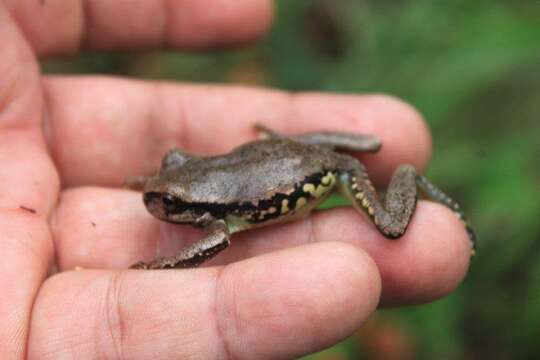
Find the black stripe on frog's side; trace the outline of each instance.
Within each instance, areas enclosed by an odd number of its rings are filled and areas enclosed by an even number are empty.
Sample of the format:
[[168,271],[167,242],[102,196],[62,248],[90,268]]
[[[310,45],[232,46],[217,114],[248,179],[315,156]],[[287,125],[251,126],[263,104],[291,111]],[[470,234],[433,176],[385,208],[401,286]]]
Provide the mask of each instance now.
[[289,194],[285,193],[280,193],[274,194],[271,198],[260,200],[256,206],[250,202],[246,202],[239,204],[229,204],[229,213],[236,214],[250,223],[260,223],[281,217],[290,214],[294,214],[299,199],[303,198],[306,202],[315,196],[312,193],[304,191],[304,185],[311,184],[315,188],[320,185],[324,187],[331,187],[332,183],[323,184],[322,179],[330,173],[325,171],[308,176],[301,181],[295,184],[293,189]]
[[[333,185],[331,182],[324,184],[322,179],[330,173],[326,171],[310,175],[294,185],[293,189],[289,194],[283,193],[278,193],[267,199],[260,199],[256,204],[251,202],[219,203],[186,203],[177,199],[165,209],[168,214],[178,214],[188,210],[196,214],[202,215],[207,212],[211,214],[214,218],[223,219],[228,215],[233,215],[243,219],[250,223],[259,223],[278,218],[285,215],[294,213],[297,204],[300,198],[304,198],[306,202],[315,196],[311,192],[307,192],[303,190],[304,185],[309,184],[316,188],[321,185],[326,188]],[[153,197],[161,195],[156,193],[152,193]]]

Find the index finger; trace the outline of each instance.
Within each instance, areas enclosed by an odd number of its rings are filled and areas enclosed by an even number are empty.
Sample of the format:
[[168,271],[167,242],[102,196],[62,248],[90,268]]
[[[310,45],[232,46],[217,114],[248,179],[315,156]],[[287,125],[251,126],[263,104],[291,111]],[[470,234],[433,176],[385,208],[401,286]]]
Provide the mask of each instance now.
[[204,48],[237,44],[254,39],[264,33],[269,26],[272,18],[272,1],[268,0],[158,0],[152,1],[110,0],[58,0],[52,1],[19,0],[4,2],[16,20],[37,54],[46,55],[73,53],[83,46],[100,49],[164,47],[187,48]]
[[205,155],[223,153],[244,142],[256,139],[257,135],[253,128],[254,122],[260,122],[280,132],[290,134],[324,129],[377,135],[382,141],[382,150],[374,155],[367,155],[363,158],[374,181],[379,184],[388,179],[399,163],[410,163],[422,170],[430,156],[431,140],[426,126],[421,117],[412,107],[397,99],[380,95],[346,95],[307,93],[291,94],[285,92],[253,88],[199,85],[180,85],[157,82],[146,82],[98,77],[52,77],[45,82],[49,109],[46,126],[49,130],[52,153],[61,173],[63,184],[70,186],[88,184],[121,185],[127,176],[149,174],[157,170],[161,158],[166,151],[176,146],[193,153]]

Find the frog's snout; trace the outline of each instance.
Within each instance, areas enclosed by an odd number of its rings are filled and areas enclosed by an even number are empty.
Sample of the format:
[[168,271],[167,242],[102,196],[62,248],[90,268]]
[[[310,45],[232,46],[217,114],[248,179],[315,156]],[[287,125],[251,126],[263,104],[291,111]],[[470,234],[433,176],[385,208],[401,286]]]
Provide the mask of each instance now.
[[148,192],[143,194],[143,201],[146,207],[151,214],[153,214],[159,218],[162,218],[164,214],[163,215],[162,197],[160,193],[154,192]]
[[157,194],[152,192],[148,192],[143,194],[143,201],[145,205],[147,207],[155,201],[157,197]]

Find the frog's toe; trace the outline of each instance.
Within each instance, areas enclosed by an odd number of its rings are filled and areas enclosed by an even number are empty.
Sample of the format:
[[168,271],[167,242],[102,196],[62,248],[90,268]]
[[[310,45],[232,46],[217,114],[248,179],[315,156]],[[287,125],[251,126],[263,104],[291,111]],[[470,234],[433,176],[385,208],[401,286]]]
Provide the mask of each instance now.
[[129,269],[148,269],[148,264],[145,263],[141,261],[130,266]]

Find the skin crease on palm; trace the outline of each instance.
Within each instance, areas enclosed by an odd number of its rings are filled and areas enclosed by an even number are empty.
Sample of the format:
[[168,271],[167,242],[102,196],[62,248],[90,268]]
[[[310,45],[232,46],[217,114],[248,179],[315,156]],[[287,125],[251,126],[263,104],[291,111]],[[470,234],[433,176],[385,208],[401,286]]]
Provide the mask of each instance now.
[[[411,107],[396,99],[379,95],[286,94],[280,91],[229,86],[195,86],[100,77],[41,77],[35,56],[75,53],[79,48],[110,49],[145,48],[206,49],[243,44],[265,34],[272,20],[272,3],[265,0],[224,0],[146,1],[135,8],[129,1],[89,0],[3,0],[0,5],[0,183],[2,190],[0,197],[0,353],[3,359],[110,358],[185,358],[196,359],[291,358],[327,347],[353,333],[378,306],[420,303],[442,297],[456,288],[468,270],[470,249],[464,228],[451,211],[430,202],[420,202],[406,235],[394,242],[382,237],[373,226],[351,209],[335,209],[318,213],[305,220],[237,235],[228,251],[201,268],[175,271],[143,271],[125,270],[130,263],[162,253],[173,253],[200,234],[190,228],[161,223],[146,212],[139,194],[119,187],[126,176],[154,171],[163,153],[173,145],[201,154],[224,152],[256,136],[250,125],[258,120],[286,134],[331,127],[335,130],[368,133],[379,136],[384,144],[382,152],[362,158],[376,184],[384,184],[398,163],[410,163],[422,170],[430,157],[430,136],[422,119]],[[69,271],[78,266],[84,270]]]

